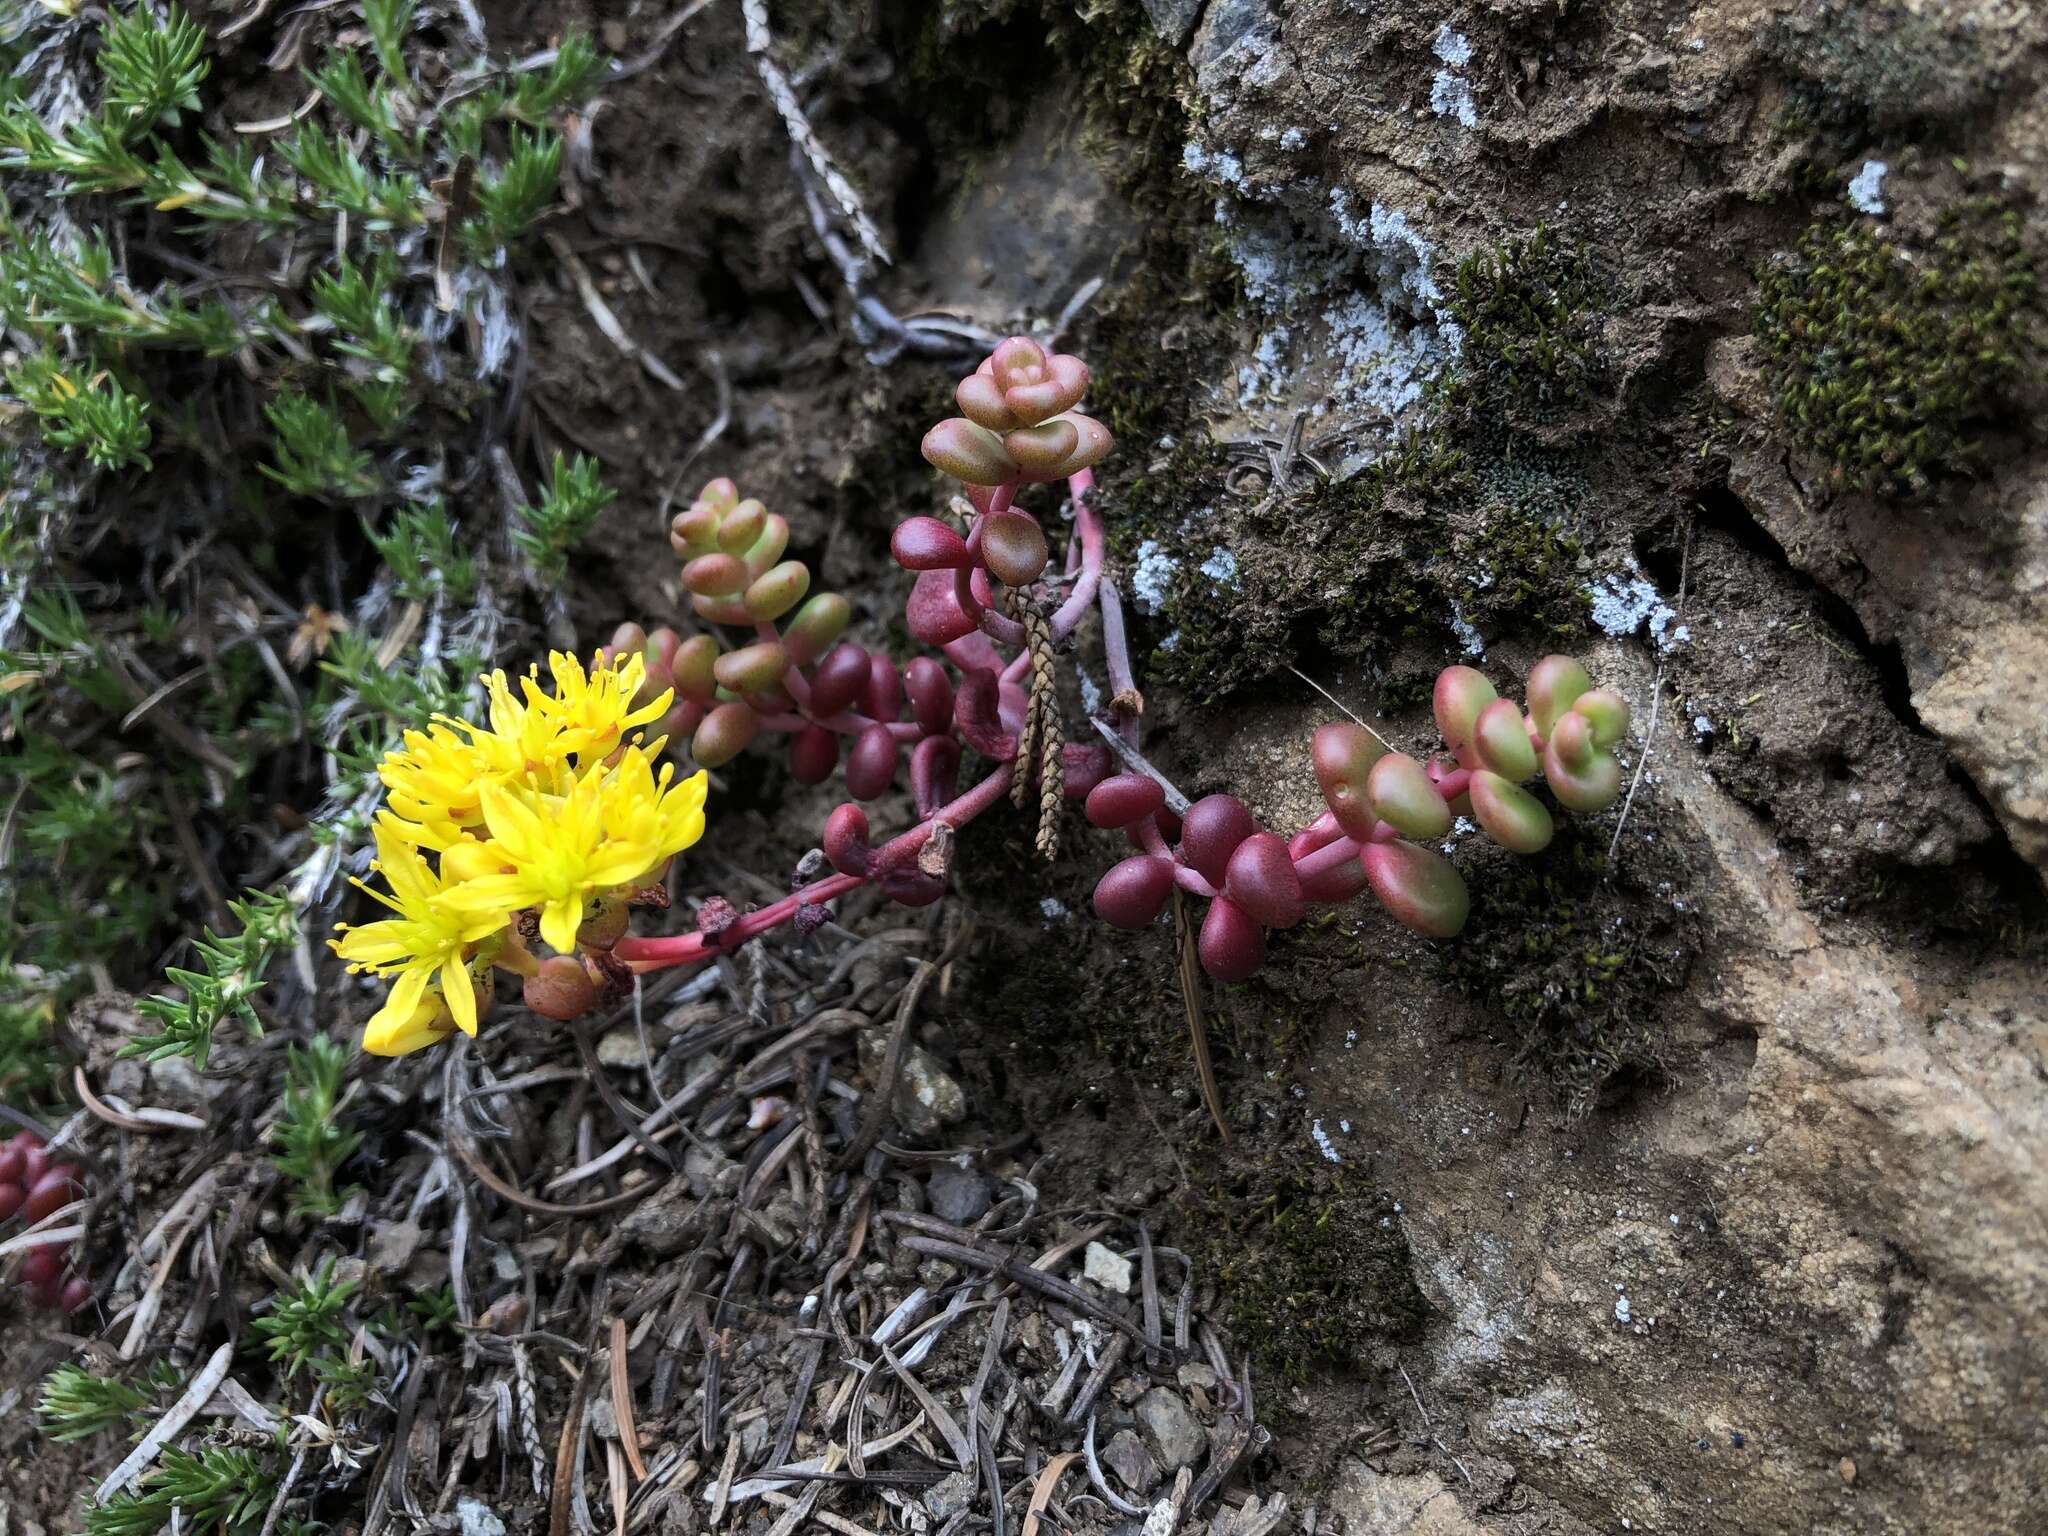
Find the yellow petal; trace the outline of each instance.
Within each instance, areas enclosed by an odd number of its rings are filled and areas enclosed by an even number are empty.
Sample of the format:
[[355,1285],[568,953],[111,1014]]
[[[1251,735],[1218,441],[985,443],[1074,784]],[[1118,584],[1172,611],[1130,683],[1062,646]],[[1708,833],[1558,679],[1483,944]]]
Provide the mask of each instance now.
[[573,896],[565,899],[550,901],[543,907],[540,926],[543,939],[554,949],[562,953],[572,953],[575,948],[575,935],[582,922],[584,904],[581,896]]
[[455,1024],[467,1035],[475,1037],[478,1025],[476,989],[466,965],[459,956],[451,956],[442,966],[439,975],[441,990]]
[[480,876],[446,888],[436,900],[445,911],[464,914],[477,913],[509,914],[533,903],[537,894],[521,875],[501,873]]
[[399,1056],[434,1044],[445,1038],[451,1026],[441,995],[426,988],[426,972],[416,969],[402,973],[383,1006],[365,1026],[363,1045],[368,1053],[385,1056]]

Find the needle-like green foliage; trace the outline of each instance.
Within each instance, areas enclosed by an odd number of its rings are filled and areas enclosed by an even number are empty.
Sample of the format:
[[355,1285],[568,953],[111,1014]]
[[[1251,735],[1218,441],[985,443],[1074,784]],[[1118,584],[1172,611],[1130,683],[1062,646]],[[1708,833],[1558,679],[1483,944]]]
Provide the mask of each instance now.
[[366,519],[363,525],[365,534],[391,572],[397,594],[407,601],[430,602],[439,594],[456,603],[466,603],[475,590],[476,566],[474,559],[456,543],[456,527],[439,498],[428,502],[396,509],[383,532]]
[[203,52],[206,39],[202,29],[174,5],[160,21],[145,4],[126,17],[114,16],[107,24],[97,61],[105,79],[104,107],[111,119],[131,134],[177,123],[180,113],[199,110],[198,88],[211,67]]
[[362,1143],[361,1133],[345,1129],[335,1118],[347,1069],[348,1051],[327,1036],[316,1036],[305,1049],[289,1046],[282,1118],[277,1122],[275,1164],[297,1186],[293,1204],[296,1211],[316,1218],[331,1215],[340,1208],[345,1193],[336,1186],[337,1171]]
[[176,1519],[181,1529],[234,1535],[259,1529],[278,1485],[270,1460],[248,1449],[207,1446],[195,1453],[169,1446],[133,1492],[120,1494],[86,1512],[86,1536],[154,1536]]
[[239,1020],[252,1036],[263,1032],[252,1001],[265,983],[268,968],[277,955],[296,942],[299,923],[288,899],[278,894],[251,891],[244,901],[229,903],[230,911],[243,925],[239,933],[226,938],[209,931],[196,943],[202,970],[170,969],[166,977],[184,992],[184,997],[155,996],[138,1003],[138,1013],[158,1025],[158,1032],[129,1042],[120,1054],[157,1060],[176,1055],[186,1056],[203,1072],[216,1029],[230,1018]]
[[562,145],[557,135],[514,128],[509,155],[496,173],[481,179],[474,190],[478,214],[471,224],[472,238],[481,249],[487,252],[518,238],[537,221],[555,197],[558,188]]
[[135,1417],[154,1403],[153,1394],[119,1379],[94,1376],[75,1365],[62,1365],[45,1380],[37,1408],[45,1435],[52,1440],[66,1443],[87,1439],[105,1431],[127,1427]]
[[125,389],[120,379],[104,371],[89,373],[69,368],[46,353],[31,354],[6,373],[8,385],[41,420],[44,439],[57,447],[82,451],[93,465],[112,471],[129,465],[148,470],[152,433],[147,420],[148,402]]
[[295,495],[322,500],[345,500],[370,496],[378,487],[369,453],[353,445],[346,425],[333,407],[299,390],[285,391],[263,408],[275,434],[275,465],[261,465],[262,472]]
[[351,1333],[342,1318],[359,1282],[334,1280],[335,1261],[329,1258],[315,1274],[301,1278],[289,1289],[276,1294],[269,1312],[254,1319],[253,1325],[270,1360],[289,1378],[312,1367],[321,1356],[346,1354]]
[[522,506],[513,539],[532,561],[536,574],[546,581],[559,581],[566,572],[566,554],[590,532],[600,514],[615,498],[616,493],[602,483],[599,464],[582,453],[568,460],[558,451],[553,458],[549,480],[538,505]]
[[376,58],[385,77],[393,86],[403,89],[409,85],[409,74],[403,58],[403,39],[411,29],[415,12],[415,0],[364,0],[363,10]]

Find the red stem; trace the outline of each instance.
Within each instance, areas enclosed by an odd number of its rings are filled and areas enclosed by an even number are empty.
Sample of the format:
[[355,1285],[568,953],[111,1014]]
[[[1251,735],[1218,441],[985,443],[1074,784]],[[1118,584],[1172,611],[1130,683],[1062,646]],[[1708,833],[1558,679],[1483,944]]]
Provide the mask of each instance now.
[[1304,884],[1310,884],[1317,876],[1331,872],[1359,856],[1362,850],[1360,843],[1347,835],[1325,844],[1295,861],[1296,871]]
[[958,829],[999,801],[1009,785],[1012,769],[1007,763],[926,820],[903,833],[870,855],[867,876],[835,874],[755,912],[746,913],[715,938],[699,932],[651,938],[627,935],[611,951],[615,957],[640,973],[694,964],[729,951],[793,918],[802,905],[821,905],[909,863],[929,839],[936,824],[943,821]]
[[1145,851],[1149,856],[1163,860],[1173,866],[1176,884],[1198,897],[1213,899],[1219,892],[1201,874],[1182,862],[1176,853],[1166,845],[1155,815],[1147,817],[1136,825],[1136,831]]
[[1081,573],[1072,592],[1052,618],[1051,629],[1055,642],[1063,639],[1075,629],[1095,602],[1104,562],[1106,539],[1100,518],[1086,500],[1093,481],[1092,470],[1084,468],[1069,479],[1070,500],[1074,509],[1076,533],[1082,552]]

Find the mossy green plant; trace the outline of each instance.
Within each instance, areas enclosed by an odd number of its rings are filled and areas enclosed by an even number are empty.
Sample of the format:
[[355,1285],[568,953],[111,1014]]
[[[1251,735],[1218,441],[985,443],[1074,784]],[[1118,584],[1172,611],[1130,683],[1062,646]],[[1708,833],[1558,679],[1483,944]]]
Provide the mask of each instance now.
[[1982,456],[1982,432],[1997,421],[2032,354],[2037,280],[2021,239],[2020,217],[1997,197],[1981,196],[1942,211],[1937,235],[1926,248],[1913,247],[1864,220],[1819,219],[1760,279],[1756,324],[1768,382],[1782,423],[1800,446],[1824,462],[1831,486],[1894,498],[1924,498],[1941,478],[1969,472]]
[[1464,365],[1487,401],[1511,420],[1548,424],[1582,409],[1596,392],[1604,372],[1596,328],[1606,292],[1591,254],[1585,244],[1568,242],[1539,226],[1531,236],[1510,238],[1497,247],[1469,255],[1457,268],[1448,308],[1463,334]]
[[1188,1234],[1183,1238],[1204,1277],[1213,1276],[1223,1291],[1234,1343],[1250,1353],[1267,1378],[1300,1385],[1318,1370],[1363,1366],[1375,1345],[1412,1338],[1420,1330],[1425,1310],[1392,1200],[1348,1170],[1261,1168],[1225,1185],[1183,1196]]

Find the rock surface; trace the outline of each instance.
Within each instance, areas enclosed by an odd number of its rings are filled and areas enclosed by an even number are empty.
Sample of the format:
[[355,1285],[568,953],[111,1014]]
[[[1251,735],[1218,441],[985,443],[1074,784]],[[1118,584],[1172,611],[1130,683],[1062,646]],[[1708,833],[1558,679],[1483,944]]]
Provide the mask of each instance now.
[[[2048,1141],[2048,990],[2030,940],[2048,849],[2048,460],[2024,423],[1990,442],[1985,468],[1914,507],[1841,492],[1784,436],[1753,331],[1754,272],[1814,217],[1848,217],[1847,194],[1797,196],[1797,167],[1840,179],[1883,157],[1886,218],[1927,218],[1947,162],[1898,125],[1970,118],[1968,154],[2031,223],[2048,187],[2048,91],[2025,63],[2048,37],[2048,19],[2029,7],[1807,6],[1728,0],[1680,10],[1641,4],[1424,13],[1408,7],[1222,0],[1203,9],[1185,47],[1199,109],[1187,157],[1253,301],[1235,353],[1250,386],[1222,403],[1219,433],[1278,440],[1295,411],[1351,419],[1321,354],[1342,344],[1335,293],[1362,293],[1382,347],[1425,373],[1456,350],[1438,312],[1459,256],[1540,224],[1608,251],[1632,297],[1611,336],[1630,390],[1687,391],[1726,417],[1708,492],[1646,450],[1617,482],[1609,527],[1636,530],[1617,567],[1661,543],[1671,558],[1646,577],[1690,632],[1666,651],[1629,632],[1587,654],[1635,708],[1630,754],[1654,753],[1617,856],[1665,850],[1684,867],[1668,894],[1701,928],[1689,984],[1658,1007],[1671,1064],[1661,1087],[1575,1122],[1554,1119],[1476,1038],[1503,1026],[1412,973],[1432,958],[1361,918],[1366,959],[1288,997],[1306,1035],[1291,1063],[1302,1134],[1356,1122],[1369,1146],[1332,1141],[1394,1196],[1432,1316],[1426,1341],[1365,1415],[1333,1391],[1304,1439],[1361,1419],[1398,1426],[1404,1447],[1334,1464],[1330,1507],[1354,1531],[1654,1530],[1918,1533],[2026,1528],[2048,1468],[2035,1408],[2048,1384],[2048,1206],[2039,1196]],[[1169,770],[1234,783],[1274,825],[1301,826],[1317,807],[1300,760],[1323,707],[1263,689],[1234,701],[1227,738],[1161,745]],[[1788,127],[1787,100],[1837,102],[1855,91],[1866,139],[1853,146]],[[1390,672],[1322,654],[1314,679],[1350,701],[1373,698]],[[1525,669],[1536,646],[1480,635],[1489,671]],[[1425,673],[1458,657],[1446,635],[1401,654]],[[1390,419],[1406,409],[1396,376],[1378,373]]]
[[1132,1410],[1149,1446],[1163,1469],[1170,1473],[1195,1463],[1207,1448],[1208,1440],[1206,1433],[1182,1396],[1168,1388],[1156,1387],[1141,1395]]

